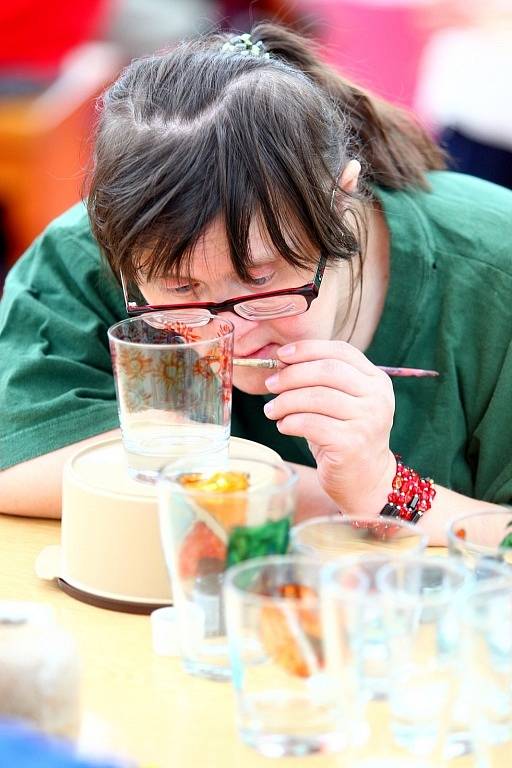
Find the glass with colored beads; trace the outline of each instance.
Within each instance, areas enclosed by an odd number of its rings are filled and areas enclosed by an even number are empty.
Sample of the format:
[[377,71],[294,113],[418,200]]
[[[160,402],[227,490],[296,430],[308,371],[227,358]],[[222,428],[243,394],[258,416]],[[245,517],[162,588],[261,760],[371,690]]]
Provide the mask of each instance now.
[[164,468],[159,481],[161,541],[171,577],[173,596],[178,612],[181,653],[187,672],[216,679],[228,679],[231,674],[228,656],[222,588],[226,569],[249,558],[286,553],[295,506],[297,476],[292,468],[280,461],[262,460],[244,454],[242,449],[230,449],[230,455],[205,455],[185,458]]
[[[324,753],[344,749],[348,742],[347,725],[351,722],[349,702],[342,687],[326,672],[324,624],[322,617],[320,591],[322,563],[292,554],[281,556],[259,558],[239,564],[227,572],[225,586],[226,616],[236,698],[238,732],[245,743],[267,757],[300,756],[317,752]],[[362,577],[358,579],[358,587],[364,591],[366,584]]]

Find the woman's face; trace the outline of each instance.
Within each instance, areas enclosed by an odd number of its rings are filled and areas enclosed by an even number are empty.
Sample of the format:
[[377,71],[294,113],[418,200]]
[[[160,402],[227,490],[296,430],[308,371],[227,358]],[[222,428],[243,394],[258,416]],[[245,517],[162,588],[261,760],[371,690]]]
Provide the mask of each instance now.
[[[254,260],[249,283],[243,283],[233,270],[224,227],[220,222],[215,222],[208,228],[192,254],[189,278],[177,280],[172,277],[138,284],[149,304],[167,304],[206,301],[218,302],[240,295],[276,290],[287,287],[295,288],[312,281],[316,268],[297,270],[273,252],[261,236],[257,225],[250,226],[250,250]],[[318,298],[313,301],[308,311],[300,315],[261,321],[250,321],[231,312],[223,313],[233,323],[235,330],[234,353],[236,357],[273,358],[280,346],[302,339],[332,339],[335,335],[337,318],[346,311],[346,279],[342,278],[339,269],[327,268]],[[234,367],[233,384],[242,391],[252,394],[268,393],[264,383],[271,372],[267,369]]]

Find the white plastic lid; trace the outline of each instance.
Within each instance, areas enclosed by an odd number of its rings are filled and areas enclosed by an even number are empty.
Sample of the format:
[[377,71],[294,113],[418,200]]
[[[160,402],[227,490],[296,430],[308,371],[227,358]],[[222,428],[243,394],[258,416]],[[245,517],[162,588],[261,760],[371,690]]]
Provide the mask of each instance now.
[[76,452],[68,461],[68,471],[74,482],[91,489],[100,495],[111,494],[153,502],[156,497],[156,490],[153,484],[137,482],[129,475],[126,456],[121,438],[115,438],[107,440],[99,440]]

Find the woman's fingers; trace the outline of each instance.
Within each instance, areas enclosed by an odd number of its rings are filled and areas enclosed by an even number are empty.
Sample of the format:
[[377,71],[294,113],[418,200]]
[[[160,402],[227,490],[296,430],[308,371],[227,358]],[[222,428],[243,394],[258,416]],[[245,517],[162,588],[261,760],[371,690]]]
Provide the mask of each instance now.
[[[358,442],[363,443],[366,434],[358,434],[355,440],[353,425],[328,416],[310,413],[298,413],[288,415],[278,421],[276,425],[278,430],[284,435],[303,437],[312,445],[314,449],[321,448],[325,451],[331,450],[337,452],[343,450],[344,444],[351,455],[358,446]],[[365,432],[364,427],[361,432]]]
[[394,394],[390,378],[368,360],[361,351],[344,342],[307,340],[294,343],[278,350],[277,355],[287,365],[266,380],[267,388],[277,396],[264,406],[266,415],[276,422],[277,429],[284,435],[304,437],[307,441],[317,463],[317,476],[323,488],[340,507],[356,514],[367,501],[361,495],[361,479],[377,500],[370,500],[370,508],[380,509],[391,481],[389,475],[394,469],[394,458],[389,449],[389,438],[394,412]]
[[328,416],[334,419],[345,420],[356,418],[362,414],[366,401],[340,390],[319,386],[313,386],[296,389],[289,389],[267,403],[264,408],[267,417],[274,420],[279,420],[291,414],[312,414]]
[[278,357],[286,364],[334,359],[349,364],[362,373],[371,376],[375,376],[381,373],[378,368],[369,361],[362,352],[352,345],[346,342],[334,340],[303,340],[281,347],[277,352]]
[[342,391],[352,396],[359,397],[370,394],[378,377],[371,377],[364,374],[352,365],[344,361],[332,358],[304,362],[291,364],[281,369],[266,380],[267,389],[271,392],[276,394],[287,391],[309,387],[321,386]]

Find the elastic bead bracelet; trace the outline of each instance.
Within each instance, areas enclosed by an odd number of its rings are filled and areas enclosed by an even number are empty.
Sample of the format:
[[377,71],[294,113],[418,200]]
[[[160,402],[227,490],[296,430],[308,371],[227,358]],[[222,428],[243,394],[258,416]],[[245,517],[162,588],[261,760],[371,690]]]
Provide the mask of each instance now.
[[399,518],[408,522],[414,523],[418,522],[425,512],[430,509],[436,492],[432,478],[423,478],[413,469],[404,465],[397,456],[397,468],[395,476],[392,482],[392,490],[388,497],[388,502],[380,512],[380,516],[384,517]]

